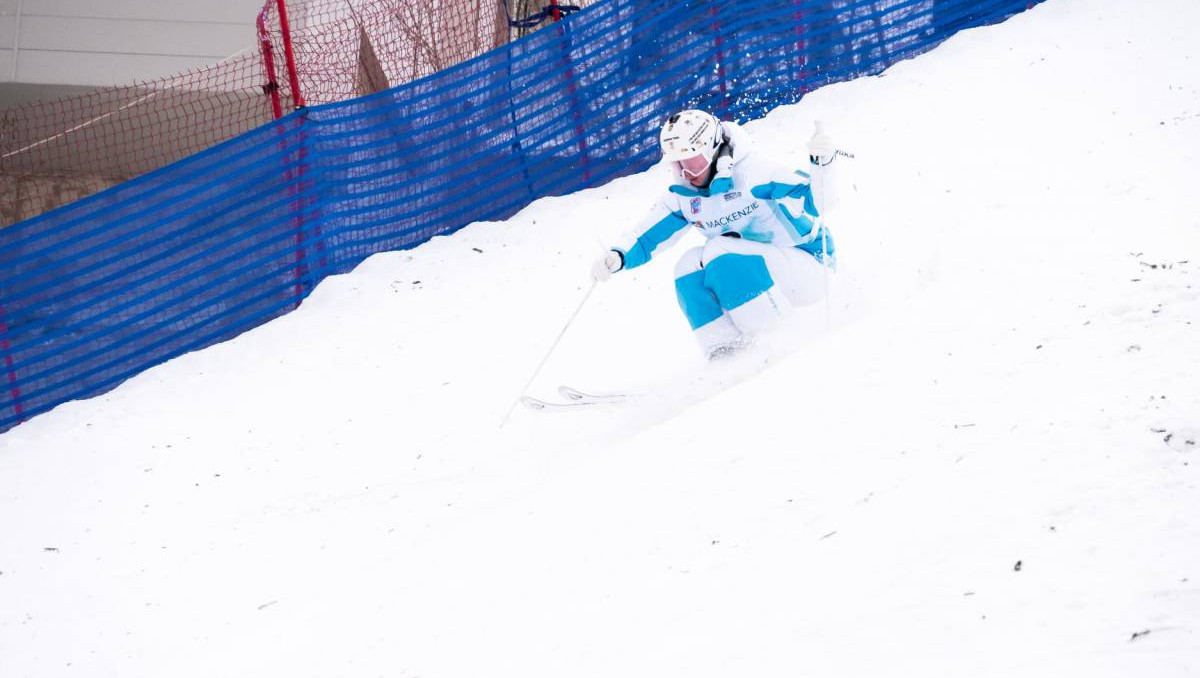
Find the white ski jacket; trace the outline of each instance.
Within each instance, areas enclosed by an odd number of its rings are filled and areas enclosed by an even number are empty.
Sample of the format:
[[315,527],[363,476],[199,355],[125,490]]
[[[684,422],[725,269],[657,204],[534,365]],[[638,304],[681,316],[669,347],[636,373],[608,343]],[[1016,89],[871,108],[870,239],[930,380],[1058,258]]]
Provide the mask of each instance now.
[[722,125],[732,150],[732,177],[717,176],[706,189],[697,189],[677,174],[676,179],[623,245],[613,248],[623,256],[623,268],[634,268],[648,262],[653,255],[675,243],[690,227],[698,230],[707,238],[720,237],[727,234],[784,248],[799,248],[832,267],[836,260],[833,240],[823,223],[812,190],[813,176],[806,172],[789,168],[760,155],[754,148],[752,138],[734,122],[723,121]]

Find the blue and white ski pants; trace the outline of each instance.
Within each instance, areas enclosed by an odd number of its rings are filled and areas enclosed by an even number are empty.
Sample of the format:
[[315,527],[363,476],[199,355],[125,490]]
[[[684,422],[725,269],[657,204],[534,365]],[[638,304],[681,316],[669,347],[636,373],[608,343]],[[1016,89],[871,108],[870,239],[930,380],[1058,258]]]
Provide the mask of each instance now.
[[825,267],[811,254],[796,248],[784,248],[740,238],[715,237],[702,246],[687,250],[677,264],[675,271],[675,285],[679,303],[704,353],[708,355],[720,347],[737,345],[779,321],[795,308],[821,301],[826,291]]

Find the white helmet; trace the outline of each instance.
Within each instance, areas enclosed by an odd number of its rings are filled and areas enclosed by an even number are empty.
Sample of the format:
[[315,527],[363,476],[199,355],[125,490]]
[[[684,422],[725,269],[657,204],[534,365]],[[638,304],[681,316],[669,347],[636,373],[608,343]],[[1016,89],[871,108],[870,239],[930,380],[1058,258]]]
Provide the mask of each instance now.
[[700,156],[710,163],[724,139],[724,134],[719,121],[709,113],[700,110],[690,109],[671,115],[663,126],[660,133],[660,144],[665,160],[676,162]]

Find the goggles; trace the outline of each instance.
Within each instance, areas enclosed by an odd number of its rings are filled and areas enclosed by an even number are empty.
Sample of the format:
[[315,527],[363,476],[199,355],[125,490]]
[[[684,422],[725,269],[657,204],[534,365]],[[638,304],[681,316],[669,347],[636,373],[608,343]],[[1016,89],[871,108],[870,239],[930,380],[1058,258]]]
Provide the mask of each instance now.
[[704,175],[710,167],[710,160],[702,155],[697,155],[683,160],[675,161],[675,165],[685,177],[694,178],[698,178]]

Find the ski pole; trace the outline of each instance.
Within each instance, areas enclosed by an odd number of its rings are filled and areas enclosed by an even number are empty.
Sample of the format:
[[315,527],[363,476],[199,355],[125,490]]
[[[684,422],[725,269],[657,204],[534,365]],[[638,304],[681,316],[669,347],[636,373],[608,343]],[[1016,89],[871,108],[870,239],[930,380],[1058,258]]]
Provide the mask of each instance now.
[[592,283],[574,311],[529,378],[524,384],[507,411],[501,423],[502,428],[508,422],[514,409],[522,396],[537,377],[548,360],[555,350],[565,334],[583,308],[598,284],[594,279]]
[[[826,332],[830,331],[831,323],[829,279],[829,266],[827,244],[827,229],[824,223],[824,218],[820,218],[817,225],[820,230],[821,246],[821,259],[823,279],[823,290],[826,328]],[[818,187],[817,203],[821,212],[827,211],[827,206],[825,202],[825,189],[826,177],[822,177]],[[824,122],[817,119],[814,123],[816,134],[822,134],[824,130]],[[828,164],[831,164],[836,157],[836,151]]]
[[[832,181],[832,170],[823,176],[817,187],[817,193],[815,197],[822,215],[819,223],[821,242],[824,305],[825,309],[826,331],[831,328],[830,275],[831,264],[828,260],[829,256],[827,239],[828,231],[824,224],[824,213],[828,212],[831,206],[826,205],[826,184]],[[833,149],[832,154],[824,167],[831,166],[838,156],[855,159],[855,154],[839,149]],[[824,122],[820,120],[814,120],[815,135],[824,135]]]
[[829,280],[829,267],[827,245],[827,231],[823,224],[820,224],[821,232],[822,258],[823,285],[826,327],[826,332],[830,332],[831,324],[830,299]]

